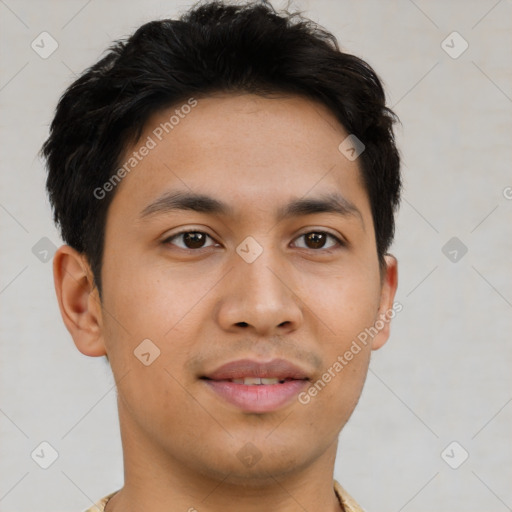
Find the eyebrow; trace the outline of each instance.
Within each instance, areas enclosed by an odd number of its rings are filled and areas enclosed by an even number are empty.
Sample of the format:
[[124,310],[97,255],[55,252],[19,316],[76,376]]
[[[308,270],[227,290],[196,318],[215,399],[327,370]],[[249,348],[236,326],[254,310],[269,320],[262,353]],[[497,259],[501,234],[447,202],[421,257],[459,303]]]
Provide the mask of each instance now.
[[[235,216],[235,210],[229,205],[217,199],[204,194],[181,191],[166,192],[143,209],[140,214],[140,220],[157,215],[182,210],[188,210],[218,216]],[[287,204],[277,209],[276,214],[276,221],[278,222],[292,217],[308,215],[318,213],[331,213],[346,217],[359,217],[364,229],[364,221],[361,213],[355,205],[339,193],[331,192],[311,198],[301,198],[293,199]]]

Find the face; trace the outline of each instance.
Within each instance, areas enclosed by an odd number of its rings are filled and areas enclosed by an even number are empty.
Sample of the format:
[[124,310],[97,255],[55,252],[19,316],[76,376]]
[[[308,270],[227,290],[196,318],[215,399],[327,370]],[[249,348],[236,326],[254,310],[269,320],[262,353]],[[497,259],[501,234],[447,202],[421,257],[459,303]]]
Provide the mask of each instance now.
[[[358,161],[346,158],[337,147],[348,135],[324,106],[299,97],[263,98],[255,95],[221,96],[199,99],[190,110],[175,106],[152,117],[138,142],[125,155],[123,164],[138,151],[137,161],[116,188],[107,219],[102,272],[102,307],[98,315],[97,343],[105,348],[118,384],[118,399],[123,443],[151,451],[162,462],[219,479],[230,473],[234,480],[283,474],[299,470],[336,451],[337,436],[357,404],[366,375],[371,351],[384,343],[388,335],[388,324],[363,344],[361,333],[375,325],[391,307],[396,283],[396,260],[388,258],[388,268],[380,274],[369,199],[363,186]],[[168,133],[162,128],[178,108],[181,114]]]

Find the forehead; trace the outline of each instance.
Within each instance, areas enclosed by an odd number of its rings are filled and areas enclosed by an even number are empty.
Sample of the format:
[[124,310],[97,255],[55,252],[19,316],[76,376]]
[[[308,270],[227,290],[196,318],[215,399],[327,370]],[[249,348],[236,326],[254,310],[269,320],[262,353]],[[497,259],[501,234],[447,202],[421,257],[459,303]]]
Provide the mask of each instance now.
[[[138,142],[126,151],[121,165],[130,161],[135,164],[118,186],[114,201],[125,207],[144,207],[167,191],[177,190],[226,197],[243,209],[249,207],[274,210],[283,197],[302,197],[312,194],[328,194],[339,192],[353,203],[359,201],[359,208],[369,210],[357,160],[352,162],[340,152],[339,145],[349,135],[326,106],[299,96],[277,96],[269,98],[250,94],[236,95],[224,95],[189,100],[157,112],[148,121]],[[144,146],[151,149],[143,151]]]

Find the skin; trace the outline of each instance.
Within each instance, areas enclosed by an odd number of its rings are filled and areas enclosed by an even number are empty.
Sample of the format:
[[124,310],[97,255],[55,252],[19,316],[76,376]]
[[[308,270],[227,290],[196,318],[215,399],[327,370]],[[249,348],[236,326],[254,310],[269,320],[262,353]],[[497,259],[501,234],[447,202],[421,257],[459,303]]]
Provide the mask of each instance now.
[[[125,486],[108,502],[107,511],[240,511],[341,511],[332,486],[338,435],[356,406],[367,374],[371,351],[380,348],[389,337],[389,322],[306,406],[296,400],[276,411],[260,414],[243,412],[214,394],[199,377],[228,362],[247,357],[264,361],[279,357],[289,360],[307,372],[314,383],[348,349],[356,337],[392,307],[397,284],[397,260],[386,254],[387,267],[380,272],[369,200],[361,181],[359,162],[346,159],[337,148],[348,134],[324,105],[296,96],[264,98],[246,94],[213,96],[198,100],[197,106],[118,184],[107,218],[102,274],[102,302],[94,285],[87,259],[66,244],[57,251],[54,261],[55,286],[63,319],[79,351],[90,356],[108,355],[116,382],[125,471]],[[140,220],[140,212],[164,192],[174,190],[203,193],[230,204],[235,215],[220,216],[186,210],[157,213]],[[294,199],[331,192],[340,193],[359,210],[360,216],[320,212],[276,221],[274,210]],[[160,349],[160,356],[146,367],[133,354],[143,339],[150,339]],[[248,263],[235,252],[238,245],[250,235],[264,250],[254,262]],[[153,115],[140,139],[126,154],[137,149],[159,124],[171,116],[176,106]],[[168,239],[183,228],[208,234],[203,244],[188,245],[183,236]],[[262,458],[250,468],[236,455],[249,442]],[[316,246],[303,234],[326,232],[346,241],[343,247],[330,237]]]

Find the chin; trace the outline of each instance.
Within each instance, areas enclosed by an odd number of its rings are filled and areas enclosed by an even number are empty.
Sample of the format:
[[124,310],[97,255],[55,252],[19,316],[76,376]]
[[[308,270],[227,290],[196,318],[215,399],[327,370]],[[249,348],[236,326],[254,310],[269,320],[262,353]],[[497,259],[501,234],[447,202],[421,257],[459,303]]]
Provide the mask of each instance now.
[[283,453],[275,454],[256,451],[254,445],[248,443],[240,449],[233,451],[233,457],[226,458],[228,451],[224,451],[217,457],[213,454],[213,460],[208,461],[204,460],[197,469],[201,473],[206,477],[221,481],[225,484],[247,487],[262,488],[275,484],[278,479],[300,472],[312,463],[315,457],[305,453],[302,461],[295,458],[300,447],[290,447]]

